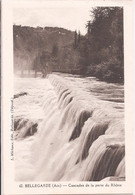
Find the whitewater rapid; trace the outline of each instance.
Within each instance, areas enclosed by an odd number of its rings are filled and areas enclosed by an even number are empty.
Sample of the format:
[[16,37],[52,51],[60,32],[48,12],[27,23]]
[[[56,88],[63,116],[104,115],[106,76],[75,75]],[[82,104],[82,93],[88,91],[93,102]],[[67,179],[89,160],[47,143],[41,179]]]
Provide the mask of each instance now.
[[114,84],[98,81],[97,79],[88,77],[86,78],[82,78],[66,74],[51,74],[46,79],[38,78],[15,78],[15,88],[14,111],[15,163],[15,177],[17,181],[89,181],[112,180],[125,180],[125,163],[124,158],[125,154],[124,121],[124,86],[119,84]]

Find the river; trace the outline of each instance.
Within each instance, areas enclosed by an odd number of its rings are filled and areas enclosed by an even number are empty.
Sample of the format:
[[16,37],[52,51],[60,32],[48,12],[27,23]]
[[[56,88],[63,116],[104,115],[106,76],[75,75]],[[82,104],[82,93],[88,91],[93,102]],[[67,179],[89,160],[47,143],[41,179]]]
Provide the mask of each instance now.
[[15,78],[14,83],[14,91],[15,95],[14,104],[14,119],[15,171],[15,179],[18,181],[80,181],[121,180],[125,180],[125,163],[124,158],[125,154],[124,121],[124,86],[120,84],[115,84],[99,81],[93,77],[82,78],[74,75],[53,73],[46,78]]

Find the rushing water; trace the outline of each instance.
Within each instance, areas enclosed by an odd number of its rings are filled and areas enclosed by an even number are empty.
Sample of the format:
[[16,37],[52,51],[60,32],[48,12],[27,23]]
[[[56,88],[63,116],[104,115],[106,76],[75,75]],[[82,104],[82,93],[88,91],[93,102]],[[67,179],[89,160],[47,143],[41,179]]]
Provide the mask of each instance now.
[[16,181],[89,181],[112,180],[125,180],[125,165],[124,158],[125,154],[124,143],[124,89],[123,85],[117,84],[111,84],[99,81],[94,78],[82,78],[66,74],[50,74],[47,79],[35,78],[15,78],[15,97],[14,101],[15,113],[14,117],[15,139],[15,159]]

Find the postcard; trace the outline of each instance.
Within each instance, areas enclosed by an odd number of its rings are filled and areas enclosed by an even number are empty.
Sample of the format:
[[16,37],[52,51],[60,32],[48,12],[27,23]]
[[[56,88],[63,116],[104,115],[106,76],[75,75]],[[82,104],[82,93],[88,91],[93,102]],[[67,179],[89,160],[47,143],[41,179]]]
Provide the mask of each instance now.
[[132,0],[29,0],[3,0],[1,5],[2,15],[2,96],[2,192],[4,195],[11,194],[15,195],[44,194],[133,194],[133,32],[133,18],[132,14],[133,4]]

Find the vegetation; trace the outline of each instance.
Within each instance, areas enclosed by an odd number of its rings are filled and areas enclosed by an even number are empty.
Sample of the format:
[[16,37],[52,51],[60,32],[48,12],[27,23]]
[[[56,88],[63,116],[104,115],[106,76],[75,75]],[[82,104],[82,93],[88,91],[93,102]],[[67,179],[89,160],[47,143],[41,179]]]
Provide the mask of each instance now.
[[79,74],[85,76],[95,76],[101,80],[104,80],[110,82],[124,82],[124,66],[123,43],[123,9],[120,7],[97,7],[92,9],[91,13],[92,19],[87,22],[86,26],[87,30],[87,34],[84,36],[81,35],[80,30],[77,34],[77,31],[73,32],[62,28],[54,27],[47,27],[43,28],[39,27],[35,28],[18,26],[14,25],[13,29],[14,31],[14,58],[15,70],[32,69],[43,72],[50,71],[54,71],[65,72],[75,74]]
[[112,82],[123,82],[124,80],[124,65],[123,44],[123,9],[119,7],[99,7],[92,10],[92,14],[93,20],[88,22],[87,25],[87,35],[85,38],[85,45],[84,43],[82,47],[81,45],[81,50],[85,49],[86,53],[85,59],[86,58],[87,58],[87,62],[85,65],[86,69],[86,73],[89,75],[93,75],[103,80],[106,80]]

